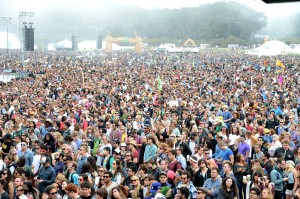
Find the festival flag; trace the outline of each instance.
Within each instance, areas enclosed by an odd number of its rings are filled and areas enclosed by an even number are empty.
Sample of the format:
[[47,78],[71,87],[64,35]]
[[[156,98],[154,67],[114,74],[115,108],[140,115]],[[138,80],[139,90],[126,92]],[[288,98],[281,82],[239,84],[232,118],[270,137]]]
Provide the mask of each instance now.
[[157,81],[158,87],[158,91],[161,91],[162,89],[162,82],[159,75],[158,76]]
[[285,67],[285,65],[278,59],[276,62],[276,66],[278,66],[284,69]]

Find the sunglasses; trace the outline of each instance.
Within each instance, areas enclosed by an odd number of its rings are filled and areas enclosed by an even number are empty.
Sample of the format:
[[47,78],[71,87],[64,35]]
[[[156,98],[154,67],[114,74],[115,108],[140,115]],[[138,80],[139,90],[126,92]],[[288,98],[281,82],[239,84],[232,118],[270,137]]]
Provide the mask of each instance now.
[[109,178],[111,176],[102,176],[105,178]]
[[205,193],[201,191],[197,191],[197,194],[203,194]]
[[136,182],[138,180],[136,179],[132,180],[130,181],[132,182]]
[[19,189],[18,191],[18,189],[15,191],[20,192],[25,191],[23,189]]
[[104,172],[104,170],[98,170],[98,172]]
[[55,195],[59,192],[52,192],[54,193],[50,193],[48,194]]
[[8,173],[3,173],[0,175],[6,175]]

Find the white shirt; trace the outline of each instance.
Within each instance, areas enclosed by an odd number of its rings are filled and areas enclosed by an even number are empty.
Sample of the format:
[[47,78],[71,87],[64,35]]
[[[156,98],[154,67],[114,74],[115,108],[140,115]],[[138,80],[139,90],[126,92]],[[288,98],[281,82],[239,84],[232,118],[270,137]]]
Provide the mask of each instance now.
[[40,163],[41,155],[36,154],[33,159],[32,165],[34,170],[33,172],[34,174],[37,173],[38,169],[39,171]]

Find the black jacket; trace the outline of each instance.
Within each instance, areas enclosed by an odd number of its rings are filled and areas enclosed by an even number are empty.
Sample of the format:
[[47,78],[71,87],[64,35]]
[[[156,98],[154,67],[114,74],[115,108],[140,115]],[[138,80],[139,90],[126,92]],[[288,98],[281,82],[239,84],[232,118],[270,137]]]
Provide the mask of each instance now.
[[294,161],[294,155],[293,151],[289,150],[286,151],[282,148],[284,147],[279,147],[281,148],[278,148],[275,150],[274,157],[277,157],[278,154],[282,154],[285,160],[286,161],[290,160]]

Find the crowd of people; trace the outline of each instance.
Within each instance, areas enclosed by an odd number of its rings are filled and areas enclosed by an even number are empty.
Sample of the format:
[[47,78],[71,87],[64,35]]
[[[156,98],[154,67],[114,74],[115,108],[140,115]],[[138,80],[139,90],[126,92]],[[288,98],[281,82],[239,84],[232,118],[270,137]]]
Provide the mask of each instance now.
[[[26,54],[26,63],[20,62],[20,52],[11,52],[9,58],[4,52],[0,52],[1,67],[29,74],[23,78],[14,79],[9,82],[1,82],[0,111],[0,142],[0,199],[35,199],[80,199],[123,199],[127,198],[140,199],[266,199],[300,198],[300,134],[299,117],[300,113],[299,74],[300,58],[296,55],[283,55],[276,57],[257,57],[238,51],[207,50],[199,53],[177,53],[147,52],[136,54],[130,51],[123,51],[111,53],[98,52],[87,54],[76,52],[46,52],[38,51]],[[276,67],[276,60],[281,60],[285,67]]]

